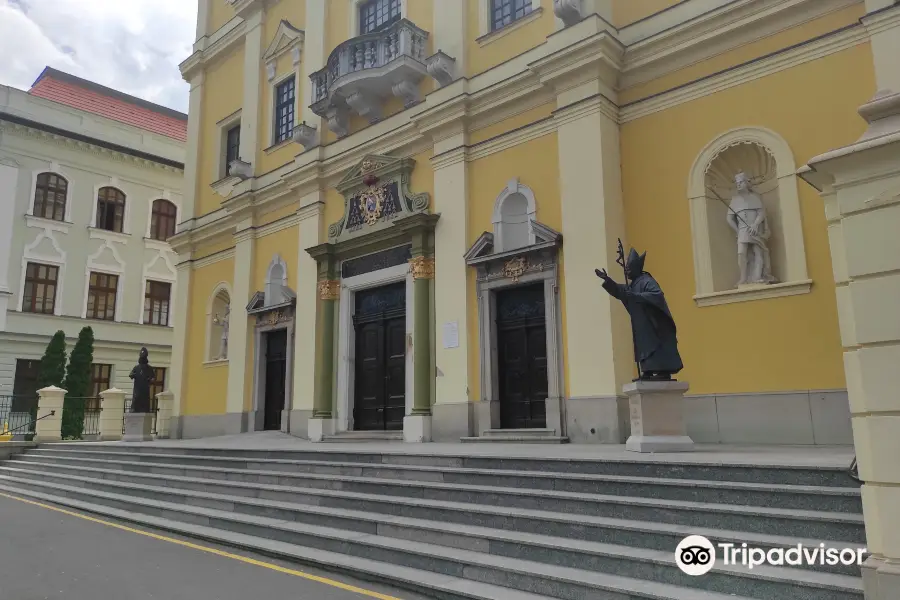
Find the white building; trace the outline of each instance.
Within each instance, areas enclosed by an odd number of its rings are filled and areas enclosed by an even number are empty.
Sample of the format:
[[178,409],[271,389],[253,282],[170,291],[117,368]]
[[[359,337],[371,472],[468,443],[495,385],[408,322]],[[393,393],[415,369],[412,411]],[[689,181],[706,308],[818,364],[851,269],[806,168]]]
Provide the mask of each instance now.
[[155,391],[162,391],[170,359],[173,325],[180,315],[170,314],[170,298],[174,296],[176,256],[165,240],[174,233],[180,211],[187,115],[48,68],[28,92],[0,85],[0,396],[35,392],[38,363],[52,334],[61,329],[67,334],[67,352],[71,351],[80,330],[90,324],[95,336],[93,364],[94,393],[113,386],[131,392],[130,371],[137,360],[140,347],[145,345],[160,380]]

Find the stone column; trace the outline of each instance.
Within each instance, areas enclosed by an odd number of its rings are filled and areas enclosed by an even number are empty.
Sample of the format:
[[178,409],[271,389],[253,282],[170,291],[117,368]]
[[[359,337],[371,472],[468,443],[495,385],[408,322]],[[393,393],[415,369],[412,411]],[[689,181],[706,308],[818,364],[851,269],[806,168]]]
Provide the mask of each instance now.
[[327,253],[318,257],[319,280],[317,286],[319,297],[317,314],[318,320],[316,331],[316,385],[312,419],[308,423],[308,433],[310,441],[319,442],[326,436],[334,434],[334,409],[333,400],[334,378],[334,349],[336,305],[340,295],[340,281],[336,278],[333,254]]
[[63,404],[67,390],[54,386],[50,386],[37,391],[39,396],[36,428],[34,440],[39,443],[61,441],[61,431]]
[[466,0],[443,0],[438,2],[433,2],[432,45],[432,52],[442,51],[455,60],[456,76],[464,75],[466,71],[467,25],[467,13]]
[[435,275],[435,265],[434,258],[420,254],[421,250],[414,241],[414,256],[409,262],[414,281],[414,303],[413,310],[414,328],[413,351],[413,405],[411,414],[404,417],[404,441],[409,442],[427,442],[431,440],[431,382],[432,378],[431,359],[432,346],[431,342],[430,295],[431,283]]
[[593,271],[603,266],[615,274],[617,238],[625,238],[625,226],[620,177],[619,133],[616,118],[616,107],[603,95],[609,93],[599,81],[593,80],[558,92],[555,119],[558,123],[558,138],[563,235],[565,240],[563,249],[564,305],[568,327],[566,331],[569,397],[565,405],[566,434],[572,442],[622,443],[626,440],[623,424],[626,407],[621,391],[623,385],[632,379],[633,360],[629,319],[621,304],[605,293]]
[[233,290],[229,323],[229,332],[228,355],[230,365],[228,377],[228,386],[226,406],[226,421],[225,428],[227,433],[240,433],[248,430],[248,415],[245,409],[245,398],[249,335],[249,318],[246,312],[246,306],[250,300],[254,254],[254,241],[252,221],[248,219],[236,226]]
[[[184,194],[181,209],[177,219],[179,223],[187,222],[195,216],[194,206],[196,201],[199,166],[199,154],[200,150],[204,83],[205,79],[205,71],[200,71],[190,79],[189,109],[183,190]],[[198,178],[205,184],[204,178]]]
[[900,597],[900,465],[900,368],[900,235],[900,93],[882,92],[858,111],[870,123],[867,131],[858,142],[811,159],[799,174],[822,192],[828,226],[853,431],[859,474],[864,483],[861,490],[869,556],[862,570],[866,600],[886,600]]
[[[476,351],[477,341],[468,340],[468,312],[473,309],[468,293],[467,265],[462,258],[469,249],[468,230],[468,186],[466,156],[467,135],[463,127],[436,135],[434,146],[434,212],[442,215],[434,231],[434,249],[435,269],[441,273],[434,281],[435,330],[438,338],[435,344],[435,362],[437,374],[435,388],[435,403],[433,407],[432,435],[435,442],[459,442],[460,438],[472,436],[474,427],[472,398],[469,387],[469,353]],[[445,348],[442,332],[445,327],[455,327],[458,336],[455,344]]]
[[116,388],[112,388],[99,393],[101,400],[100,427],[100,441],[110,441],[122,439],[123,435],[124,412],[126,393],[122,390]]
[[257,8],[253,13],[245,16],[243,101],[241,113],[240,151],[240,158],[247,163],[256,164],[257,150],[261,151],[260,142],[261,137],[260,109],[262,60],[263,46],[263,32],[265,17],[264,3],[257,1]]
[[299,243],[295,319],[295,340],[293,360],[293,387],[290,423],[290,434],[308,439],[308,423],[313,414],[316,383],[316,345],[310,343],[310,336],[303,333],[316,331],[318,293],[317,292],[318,269],[316,261],[306,252],[304,244],[308,244],[312,241],[318,242],[322,224],[324,205],[324,195],[320,190],[303,197],[300,202],[298,231]]
[[0,163],[0,240],[7,240],[0,245],[0,331],[4,331],[6,327],[8,304],[11,299],[11,291],[8,286],[8,271],[10,260],[10,252],[13,245],[8,241],[12,239],[12,227],[15,220],[14,209],[17,204],[18,167],[14,163],[8,164]]
[[[187,338],[189,330],[189,324],[186,318],[182,318],[173,331],[173,341],[171,361],[168,373],[168,387],[172,396],[171,423],[168,436],[179,440],[182,436],[182,408],[184,401],[183,396]],[[192,283],[191,278],[191,253],[179,254],[175,290],[175,296],[172,307],[173,314],[185,316],[189,314],[189,306]]]
[[306,0],[306,22],[304,27],[305,35],[303,43],[303,53],[301,69],[302,83],[301,87],[304,91],[300,121],[317,129],[320,141],[322,136],[323,122],[322,118],[314,113],[310,107],[312,103],[312,86],[309,76],[324,67],[327,57],[325,44],[328,9],[329,0]]
[[164,391],[156,395],[158,410],[157,414],[156,435],[157,438],[170,438],[170,426],[173,403],[173,392],[169,391]]

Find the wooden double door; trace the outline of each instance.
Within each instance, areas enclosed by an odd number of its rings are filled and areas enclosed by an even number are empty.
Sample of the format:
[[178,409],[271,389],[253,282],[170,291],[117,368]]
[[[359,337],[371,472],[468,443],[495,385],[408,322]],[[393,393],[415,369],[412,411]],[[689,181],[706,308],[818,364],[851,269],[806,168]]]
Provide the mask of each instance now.
[[265,343],[265,385],[264,408],[264,430],[280,430],[286,395],[287,347],[288,338],[286,328],[269,332],[264,335]]
[[354,328],[355,332],[355,374],[353,419],[355,430],[380,431],[402,431],[406,405],[405,393],[406,389],[406,283],[402,282],[360,291],[355,294]]
[[501,428],[507,429],[546,428],[546,401],[548,394],[546,326],[545,317],[544,283],[510,288],[496,293],[496,306],[497,362]]

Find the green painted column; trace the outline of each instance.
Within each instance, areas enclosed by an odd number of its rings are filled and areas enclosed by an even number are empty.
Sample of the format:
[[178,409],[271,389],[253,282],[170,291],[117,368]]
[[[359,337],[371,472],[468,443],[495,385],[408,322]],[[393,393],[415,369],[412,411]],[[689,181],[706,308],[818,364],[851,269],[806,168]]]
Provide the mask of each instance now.
[[313,418],[328,419],[332,418],[334,337],[334,324],[335,306],[339,296],[340,282],[333,280],[324,280],[319,282],[318,287],[320,301],[318,334],[320,339],[317,345],[318,352],[316,356],[316,375],[317,383],[313,411]]
[[414,389],[414,403],[411,415],[431,415],[431,358],[430,313],[430,293],[431,281],[434,277],[434,261],[433,257],[418,256],[410,260],[411,270],[414,280],[414,328],[413,351],[414,375],[413,379]]

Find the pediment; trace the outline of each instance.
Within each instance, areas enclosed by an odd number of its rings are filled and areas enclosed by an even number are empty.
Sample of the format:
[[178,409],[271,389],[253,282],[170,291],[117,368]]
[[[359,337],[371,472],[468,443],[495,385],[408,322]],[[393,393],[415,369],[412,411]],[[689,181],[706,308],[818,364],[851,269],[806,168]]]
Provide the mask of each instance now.
[[267,62],[276,59],[283,54],[296,47],[302,48],[305,37],[305,31],[295,28],[288,20],[281,20],[274,36],[263,55],[263,61]]
[[246,308],[248,314],[258,314],[276,310],[294,305],[296,301],[296,293],[287,286],[282,286],[282,292],[288,300],[275,304],[267,304],[264,291],[257,291],[252,297]]
[[494,235],[490,232],[484,232],[469,249],[464,256],[466,263],[472,265],[498,260],[502,260],[543,250],[557,248],[562,242],[562,234],[552,228],[532,219],[529,224],[535,240],[533,244],[494,254]]

